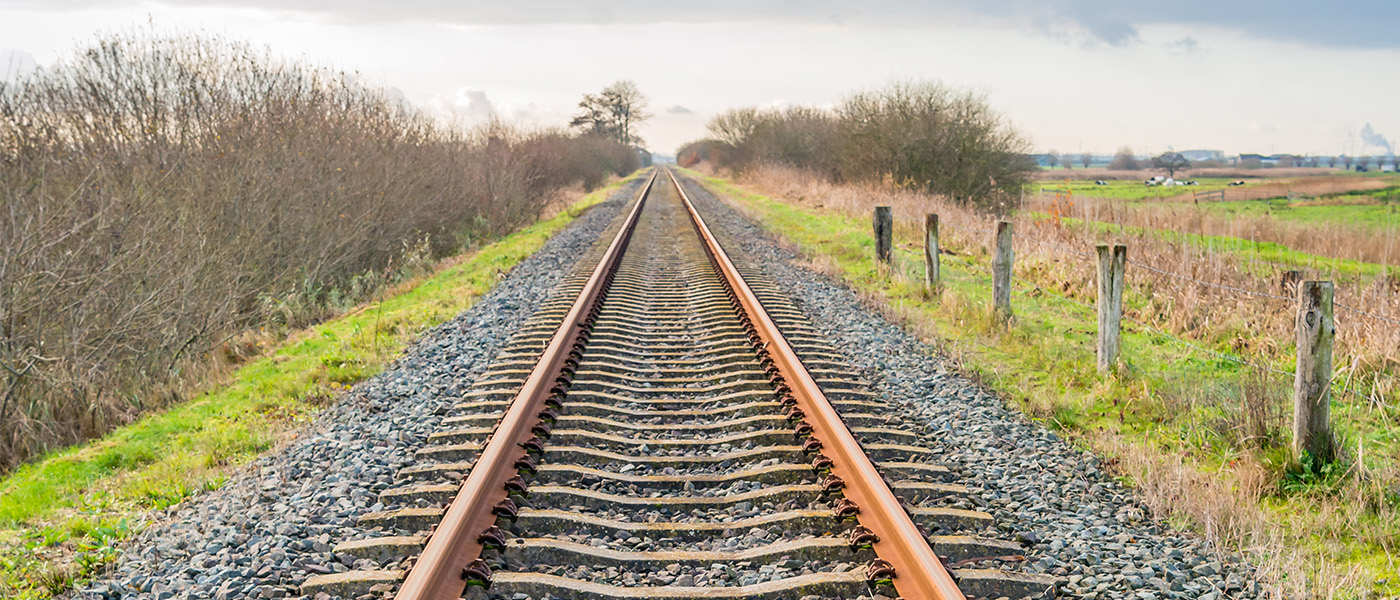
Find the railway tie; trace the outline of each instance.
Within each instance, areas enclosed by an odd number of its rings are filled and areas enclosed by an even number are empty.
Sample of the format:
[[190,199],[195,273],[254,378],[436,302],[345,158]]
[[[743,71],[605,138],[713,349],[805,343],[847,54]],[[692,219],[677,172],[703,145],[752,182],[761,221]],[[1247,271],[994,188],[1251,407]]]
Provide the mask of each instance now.
[[611,230],[510,342],[418,453],[418,464],[399,472],[399,483],[379,497],[386,509],[360,518],[379,537],[343,542],[334,550],[401,567],[312,577],[302,593],[391,595],[401,600],[440,600],[463,597],[619,599],[778,598],[801,600],[884,596],[926,600],[1049,597],[1054,579],[995,567],[1024,561],[1018,544],[997,538],[991,517],[970,502],[971,492],[921,444],[920,426],[896,418],[782,292],[751,265],[730,257],[669,169],[658,168]]

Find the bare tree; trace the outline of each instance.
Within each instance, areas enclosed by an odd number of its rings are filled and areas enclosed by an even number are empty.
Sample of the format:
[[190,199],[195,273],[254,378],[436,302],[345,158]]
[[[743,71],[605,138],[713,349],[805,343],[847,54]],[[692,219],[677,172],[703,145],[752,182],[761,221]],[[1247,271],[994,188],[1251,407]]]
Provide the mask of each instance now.
[[1354,160],[1351,156],[1343,154],[1340,158],[1346,170],[1350,170],[1352,166]]
[[1153,168],[1168,170],[1168,177],[1174,178],[1177,171],[1188,169],[1190,165],[1188,160],[1178,152],[1171,151],[1160,154],[1152,159],[1152,164]]
[[1357,163],[1358,169],[1363,170],[1367,169],[1371,161],[1371,156],[1365,155],[1358,158]]
[[1045,160],[1049,168],[1053,169],[1055,167],[1060,164],[1060,159],[1058,153],[1054,150],[1052,150],[1047,153]]
[[1329,167],[1335,168],[1338,162],[1338,157],[1334,155],[1327,157],[1327,160]]
[[605,88],[597,95],[585,94],[578,107],[583,110],[569,123],[573,127],[582,129],[587,133],[609,137],[627,146],[640,146],[644,143],[636,134],[634,127],[652,117],[650,113],[646,112],[647,100],[637,87],[635,83],[629,80],[621,80]]
[[1110,169],[1121,170],[1138,170],[1142,168],[1140,164],[1129,147],[1124,146],[1119,149],[1109,167]]
[[832,181],[876,181],[945,195],[960,203],[986,208],[1012,206],[1037,165],[1026,149],[1026,142],[980,95],[927,80],[892,84],[851,95],[832,109],[797,107],[781,109],[739,108],[718,115],[707,125],[711,138],[687,144],[681,152],[690,165],[705,159],[720,167],[740,171],[761,164],[776,164],[808,170]]
[[1093,154],[1086,152],[1080,155],[1079,159],[1084,169],[1088,169],[1093,161]]

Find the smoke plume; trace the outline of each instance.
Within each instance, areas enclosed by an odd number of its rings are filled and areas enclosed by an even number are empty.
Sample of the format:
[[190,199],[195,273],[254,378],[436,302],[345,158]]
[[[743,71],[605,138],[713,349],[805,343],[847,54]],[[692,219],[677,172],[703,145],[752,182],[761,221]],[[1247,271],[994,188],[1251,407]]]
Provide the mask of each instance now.
[[1375,132],[1371,124],[1367,123],[1360,132],[1360,137],[1365,147],[1375,147],[1383,149],[1386,154],[1392,153],[1392,145],[1385,137]]

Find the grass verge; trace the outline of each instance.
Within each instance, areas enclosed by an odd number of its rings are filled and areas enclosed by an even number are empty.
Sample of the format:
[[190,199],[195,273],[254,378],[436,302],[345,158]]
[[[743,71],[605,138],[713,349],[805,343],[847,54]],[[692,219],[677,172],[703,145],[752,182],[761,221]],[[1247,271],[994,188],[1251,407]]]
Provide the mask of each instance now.
[[[723,179],[691,173],[770,231],[796,246],[817,268],[842,280],[902,325],[949,354],[969,373],[1000,393],[1026,413],[1075,442],[1099,452],[1119,474],[1136,485],[1150,507],[1177,526],[1196,529],[1223,546],[1248,552],[1276,592],[1290,596],[1325,595],[1360,598],[1400,593],[1395,548],[1400,539],[1400,489],[1388,489],[1375,471],[1395,472],[1390,450],[1316,477],[1290,472],[1284,416],[1288,383],[1220,357],[1229,347],[1201,352],[1179,338],[1129,324],[1124,328],[1121,372],[1112,378],[1099,377],[1094,364],[1095,309],[1056,286],[1035,284],[1053,264],[1019,257],[1013,304],[1018,318],[1008,330],[995,327],[989,316],[990,291],[989,257],[984,247],[956,247],[942,258],[943,291],[933,295],[922,289],[922,242],[897,239],[895,273],[886,276],[875,267],[868,216],[808,208],[752,193]],[[1396,415],[1333,402],[1334,418],[1341,435],[1352,443],[1394,438],[1400,427]],[[1147,300],[1131,288],[1126,294],[1130,308]]]
[[625,179],[596,190],[557,214],[482,248],[442,262],[431,275],[399,285],[377,301],[290,336],[288,340],[233,372],[227,381],[162,413],[149,415],[102,438],[55,453],[21,467],[0,480],[0,596],[38,599],[67,591],[116,557],[119,542],[138,528],[143,512],[176,504],[200,490],[218,488],[233,468],[248,462],[283,441],[289,440],[342,390],[379,372],[425,331],[450,319],[471,306],[517,263],[534,253],[555,233],[629,180]]

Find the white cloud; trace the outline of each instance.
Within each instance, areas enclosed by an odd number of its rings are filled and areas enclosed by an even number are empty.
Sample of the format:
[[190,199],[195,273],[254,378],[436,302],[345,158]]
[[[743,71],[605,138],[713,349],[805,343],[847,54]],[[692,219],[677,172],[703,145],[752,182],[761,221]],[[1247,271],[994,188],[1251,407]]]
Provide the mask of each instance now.
[[1189,55],[1206,51],[1201,45],[1197,38],[1189,35],[1167,43],[1165,45],[1170,52],[1175,55]]
[[[1400,37],[1393,34],[1400,25],[1400,5],[1391,0],[1353,0],[1344,6],[1326,2],[1290,0],[1176,0],[1167,11],[1157,3],[1114,0],[821,0],[806,2],[786,0],[709,0],[705,2],[656,2],[652,0],[534,0],[530,2],[502,2],[495,0],[399,0],[395,2],[334,2],[327,0],[240,0],[237,6],[278,12],[286,16],[362,25],[421,23],[469,26],[496,25],[524,26],[539,25],[644,25],[669,23],[906,28],[995,24],[1004,28],[1040,32],[1077,45],[1128,46],[1138,41],[1140,30],[1153,25],[1175,25],[1225,27],[1262,39],[1334,47],[1367,48],[1400,48]],[[134,6],[133,0],[11,0],[10,5],[27,10],[67,11]],[[230,0],[162,0],[165,5],[189,9],[231,6]]]
[[[1137,42],[1086,48],[1082,40],[1115,35],[1109,26],[1073,30],[1079,20],[1064,20],[1063,32],[1085,37],[1058,42],[995,19],[982,19],[964,9],[945,23],[930,23],[917,15],[891,26],[840,2],[817,5],[808,25],[747,22],[627,24],[633,15],[614,9],[615,25],[564,25],[460,26],[394,17],[371,23],[313,19],[260,9],[131,5],[122,9],[20,10],[11,2],[0,6],[0,41],[35,54],[43,65],[70,55],[98,31],[121,31],[146,24],[152,10],[158,28],[206,31],[271,47],[274,53],[362,73],[366,81],[398,87],[409,100],[447,118],[490,115],[528,125],[565,126],[581,95],[628,77],[638,83],[657,115],[642,133],[650,145],[663,151],[704,135],[705,121],[726,109],[743,106],[831,106],[848,94],[893,80],[934,79],[981,92],[1038,147],[1104,153],[1126,144],[1145,152],[1173,146],[1217,148],[1226,151],[1339,152],[1354,144],[1364,122],[1380,133],[1400,132],[1400,115],[1393,110],[1400,79],[1379,76],[1387,65],[1400,64],[1400,50],[1313,46],[1243,35],[1238,28],[1181,24],[1132,26]],[[1108,7],[1104,15],[1134,24],[1133,10]],[[779,19],[781,11],[760,1],[755,13]],[[1066,4],[1039,4],[1063,12],[1088,0],[1073,0]],[[1222,18],[1248,22],[1222,3]],[[834,26],[827,17],[839,12],[851,26]],[[1395,11],[1377,10],[1367,17],[1383,22]],[[684,61],[657,48],[684,48]],[[1060,13],[1036,7],[1031,12],[1051,19]],[[1309,85],[1297,86],[1297,73],[1309,73]],[[1187,40],[1195,40],[1196,51],[1183,54]],[[692,115],[668,113],[675,106],[685,107]],[[1274,125],[1250,130],[1250,122]]]
[[458,114],[473,120],[488,120],[496,116],[496,110],[484,91],[468,88],[459,88],[457,92],[453,110]]

